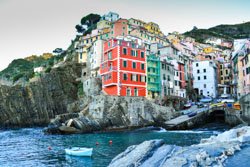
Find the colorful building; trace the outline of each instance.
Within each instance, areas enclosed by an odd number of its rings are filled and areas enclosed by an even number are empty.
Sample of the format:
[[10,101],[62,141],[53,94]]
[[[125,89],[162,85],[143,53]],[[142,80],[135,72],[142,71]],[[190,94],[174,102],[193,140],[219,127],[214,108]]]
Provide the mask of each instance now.
[[118,36],[124,36],[128,35],[128,21],[129,20],[125,19],[120,18],[120,19],[114,22],[111,26],[111,37],[116,38]]
[[156,35],[163,36],[163,34],[160,29],[158,24],[151,22],[148,23],[143,26],[147,29],[148,33],[149,32]]
[[153,99],[159,96],[161,92],[161,84],[160,67],[160,57],[155,54],[152,54],[147,56],[147,92],[147,97],[149,98],[153,98]]
[[104,49],[103,57],[102,57],[100,69],[100,73],[102,77],[102,86],[103,91],[109,95],[128,96],[146,96],[146,62],[145,47],[142,46],[135,42],[116,39],[110,39],[104,43],[103,49]]

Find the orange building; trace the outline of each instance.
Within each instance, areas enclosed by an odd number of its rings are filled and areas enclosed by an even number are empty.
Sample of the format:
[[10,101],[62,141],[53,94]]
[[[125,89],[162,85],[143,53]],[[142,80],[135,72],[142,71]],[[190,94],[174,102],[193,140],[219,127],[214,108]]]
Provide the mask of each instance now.
[[146,62],[145,47],[143,47],[134,42],[115,39],[110,39],[104,43],[104,48],[103,46],[104,52],[101,62],[100,73],[102,77],[102,81],[103,91],[109,95],[128,96],[146,96]]
[[114,37],[120,36],[124,36],[128,35],[128,20],[126,19],[120,19],[116,21],[111,25],[111,37],[116,38]]

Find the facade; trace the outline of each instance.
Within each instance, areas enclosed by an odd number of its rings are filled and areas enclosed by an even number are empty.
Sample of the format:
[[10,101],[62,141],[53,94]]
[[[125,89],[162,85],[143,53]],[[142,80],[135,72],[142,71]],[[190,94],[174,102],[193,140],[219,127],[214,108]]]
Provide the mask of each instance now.
[[103,43],[105,45],[103,47],[104,51],[103,56],[101,60],[100,73],[102,77],[102,85],[103,85],[102,89],[105,93],[109,95],[128,96],[146,96],[146,61],[145,48],[131,41],[120,40],[116,39],[111,39]]
[[85,45],[83,47],[79,48],[78,47],[77,53],[78,51],[78,63],[86,63],[87,61],[89,46]]
[[103,54],[103,40],[98,40],[94,42],[92,47],[91,47],[89,56],[88,61],[90,65],[91,75],[91,76],[95,76],[95,77],[99,75],[100,74],[99,71],[100,66],[101,62],[101,58]]
[[151,33],[159,36],[163,36],[163,34],[160,29],[158,24],[151,22],[148,23],[143,26],[147,29],[147,31]]
[[199,95],[204,96],[209,96],[214,98],[217,97],[217,68],[216,64],[212,61],[197,61],[193,62],[193,70],[194,82],[193,84],[194,88],[198,89],[198,91]]
[[160,76],[161,74],[161,96],[164,97],[162,96],[167,96],[174,95],[174,71],[175,73],[174,66],[172,64],[165,59],[161,59]]
[[129,21],[129,25],[133,27],[144,27],[146,23],[143,21],[137,19],[131,18],[127,21]]
[[250,47],[247,51],[247,53],[241,60],[243,72],[243,78],[242,82],[243,86],[241,87],[243,87],[242,94],[245,94],[243,95],[250,93]]
[[113,22],[118,20],[119,18],[119,14],[113,12],[109,12],[109,13],[102,16],[101,20],[106,20],[110,22]]
[[147,56],[147,97],[153,99],[157,97],[161,94],[161,84],[160,67],[160,57],[155,54],[152,54]]
[[120,19],[116,21],[111,25],[111,37],[116,38],[118,36],[124,36],[128,35],[128,20],[126,19]]
[[97,24],[97,28],[98,30],[106,28],[110,28],[112,23],[110,21],[106,20],[100,20]]

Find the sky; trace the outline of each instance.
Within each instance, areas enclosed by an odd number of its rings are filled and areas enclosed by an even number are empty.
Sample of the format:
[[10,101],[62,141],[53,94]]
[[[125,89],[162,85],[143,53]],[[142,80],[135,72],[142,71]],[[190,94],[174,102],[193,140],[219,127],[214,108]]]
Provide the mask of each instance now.
[[119,13],[121,18],[135,18],[143,20],[147,22],[152,21],[158,23],[162,31],[166,34],[170,32],[177,31],[182,33],[191,30],[195,25],[199,28],[207,28],[221,24],[232,24],[250,21],[250,0],[163,0],[0,0],[0,70],[5,69],[13,59],[22,58],[32,55],[41,55],[42,53],[51,52],[56,48],[61,48],[66,49],[76,34],[75,25],[80,23],[82,17],[90,13],[96,13],[102,15],[111,11]]

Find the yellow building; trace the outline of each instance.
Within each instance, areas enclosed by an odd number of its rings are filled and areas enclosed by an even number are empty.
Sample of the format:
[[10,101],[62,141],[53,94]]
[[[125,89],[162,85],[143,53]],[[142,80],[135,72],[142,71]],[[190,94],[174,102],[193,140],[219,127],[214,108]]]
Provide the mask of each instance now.
[[110,21],[106,20],[102,20],[97,23],[97,28],[98,30],[106,28],[110,28],[112,23]]
[[133,29],[130,33],[129,31],[129,35],[130,35],[141,38],[142,40],[147,41],[151,43],[159,43],[163,45],[163,46],[167,46],[169,43],[168,44],[167,39],[163,38],[160,37],[153,34],[151,34],[144,30],[140,29],[136,28],[138,29]]
[[89,46],[85,45],[83,47],[78,49],[78,63],[86,63],[87,61],[87,57]]
[[151,22],[148,23],[143,26],[147,29],[147,31],[153,34],[160,35],[158,36],[163,36],[163,34],[160,29],[158,24]]
[[205,47],[207,48],[203,48],[203,52],[207,54],[210,53],[214,52],[214,49],[211,47]]

